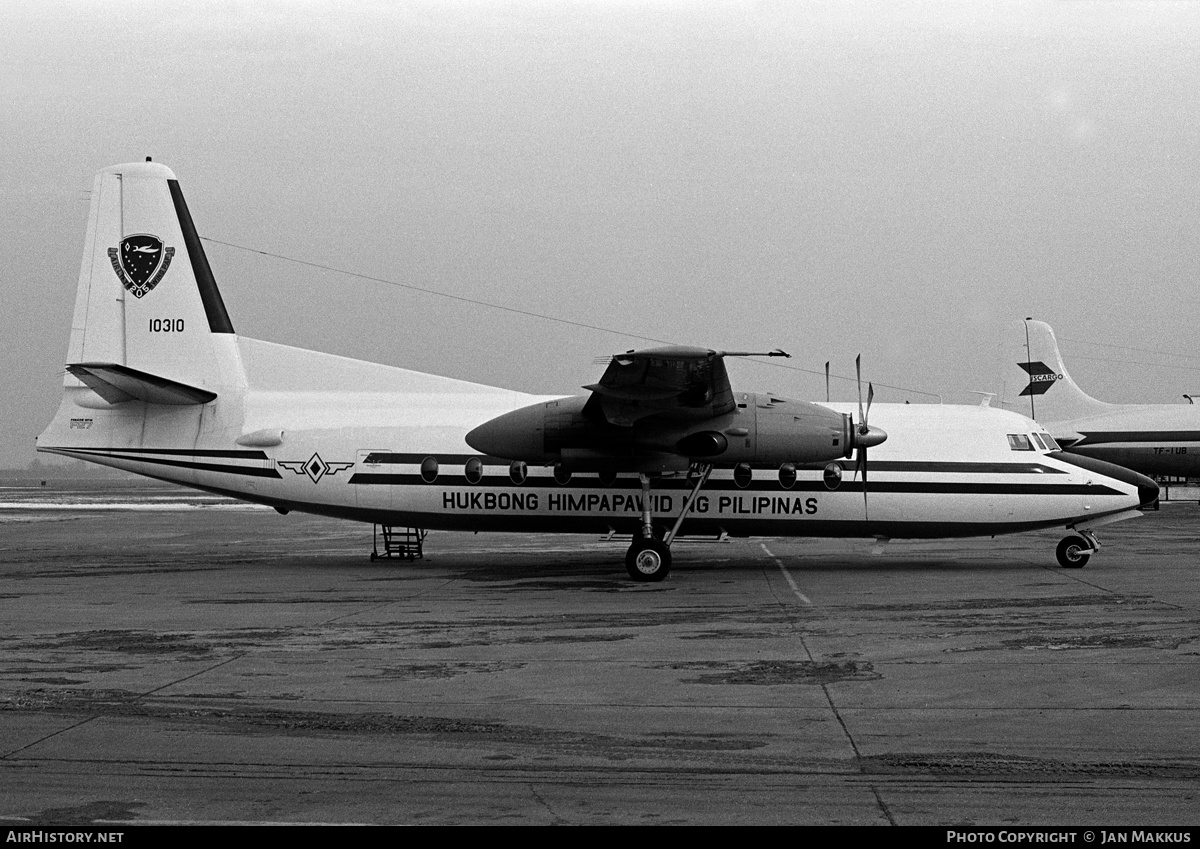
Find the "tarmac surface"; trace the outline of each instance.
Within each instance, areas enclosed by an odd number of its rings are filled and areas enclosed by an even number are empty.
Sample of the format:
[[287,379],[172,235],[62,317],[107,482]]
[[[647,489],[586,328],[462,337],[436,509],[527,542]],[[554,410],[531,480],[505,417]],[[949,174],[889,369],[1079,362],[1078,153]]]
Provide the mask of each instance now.
[[673,573],[661,584],[635,584],[624,575],[623,541],[431,532],[424,561],[370,562],[371,527],[250,507],[163,487],[76,496],[58,483],[40,491],[0,489],[0,822],[8,825],[116,823],[622,824],[778,824],[1184,826],[1200,822],[1200,505],[1181,503],[1098,531],[1104,546],[1084,569],[1062,570],[1054,560],[1058,531],[981,540],[892,543],[876,556],[866,540],[768,539],[677,546]]

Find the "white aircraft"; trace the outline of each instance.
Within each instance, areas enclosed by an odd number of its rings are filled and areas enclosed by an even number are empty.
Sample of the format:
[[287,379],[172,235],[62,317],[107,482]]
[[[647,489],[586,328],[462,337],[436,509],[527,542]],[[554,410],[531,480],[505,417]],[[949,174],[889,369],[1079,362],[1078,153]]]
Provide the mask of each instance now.
[[60,410],[38,441],[38,449],[275,507],[368,522],[388,528],[630,534],[626,567],[633,580],[660,581],[671,567],[671,544],[679,535],[744,536],[966,537],[1063,527],[1072,531],[1057,548],[1063,566],[1082,566],[1097,546],[1094,527],[1135,516],[1158,495],[1155,483],[1127,470],[1062,454],[1046,431],[1021,415],[982,406],[888,405],[850,407],[732,391],[721,352],[686,347],[618,353],[587,397],[535,396],[236,336],[175,176],[167,167],[149,161],[106,168],[96,178],[78,288]]
[[1190,403],[1170,404],[1116,404],[1101,402],[1083,392],[1068,373],[1051,327],[1043,321],[1024,319],[1005,382],[1006,396],[1011,396],[1020,387],[1015,399],[1006,397],[1006,406],[1027,414],[1045,427],[1067,452],[1103,460],[1147,475],[1200,477],[1200,408]]

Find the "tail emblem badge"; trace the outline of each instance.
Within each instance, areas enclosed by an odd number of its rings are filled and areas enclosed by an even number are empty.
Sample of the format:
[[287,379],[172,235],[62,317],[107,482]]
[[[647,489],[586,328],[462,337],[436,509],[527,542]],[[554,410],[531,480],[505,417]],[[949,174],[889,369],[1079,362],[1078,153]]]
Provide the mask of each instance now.
[[119,248],[111,247],[107,252],[114,269],[125,289],[140,299],[157,285],[167,271],[175,252],[174,247],[165,247],[159,237],[149,234],[134,234],[122,239]]

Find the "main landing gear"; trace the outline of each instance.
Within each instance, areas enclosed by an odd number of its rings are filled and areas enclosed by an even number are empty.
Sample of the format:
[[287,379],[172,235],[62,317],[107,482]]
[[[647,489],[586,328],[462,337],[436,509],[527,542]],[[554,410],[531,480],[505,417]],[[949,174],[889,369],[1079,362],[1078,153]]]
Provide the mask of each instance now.
[[1099,547],[1099,542],[1091,531],[1083,530],[1077,535],[1070,535],[1060,541],[1056,550],[1056,556],[1060,565],[1065,568],[1082,568]]
[[693,467],[693,472],[697,474],[696,482],[671,530],[661,539],[652,522],[651,511],[651,487],[649,474],[639,474],[642,492],[642,526],[635,535],[625,557],[626,569],[632,580],[642,582],[661,582],[669,573],[671,565],[671,545],[701,489],[708,479],[712,470],[712,464],[699,464]]

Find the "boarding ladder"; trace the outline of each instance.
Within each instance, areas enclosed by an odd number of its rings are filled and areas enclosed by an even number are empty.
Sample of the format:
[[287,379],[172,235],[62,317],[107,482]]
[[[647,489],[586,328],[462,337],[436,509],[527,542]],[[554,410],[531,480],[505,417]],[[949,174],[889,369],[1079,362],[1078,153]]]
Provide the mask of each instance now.
[[[398,528],[388,525],[375,525],[373,532],[373,550],[370,556],[371,562],[383,558],[397,558],[410,561],[423,558],[423,542],[428,532],[418,528]],[[383,542],[382,553],[380,550],[379,541],[381,535]]]

